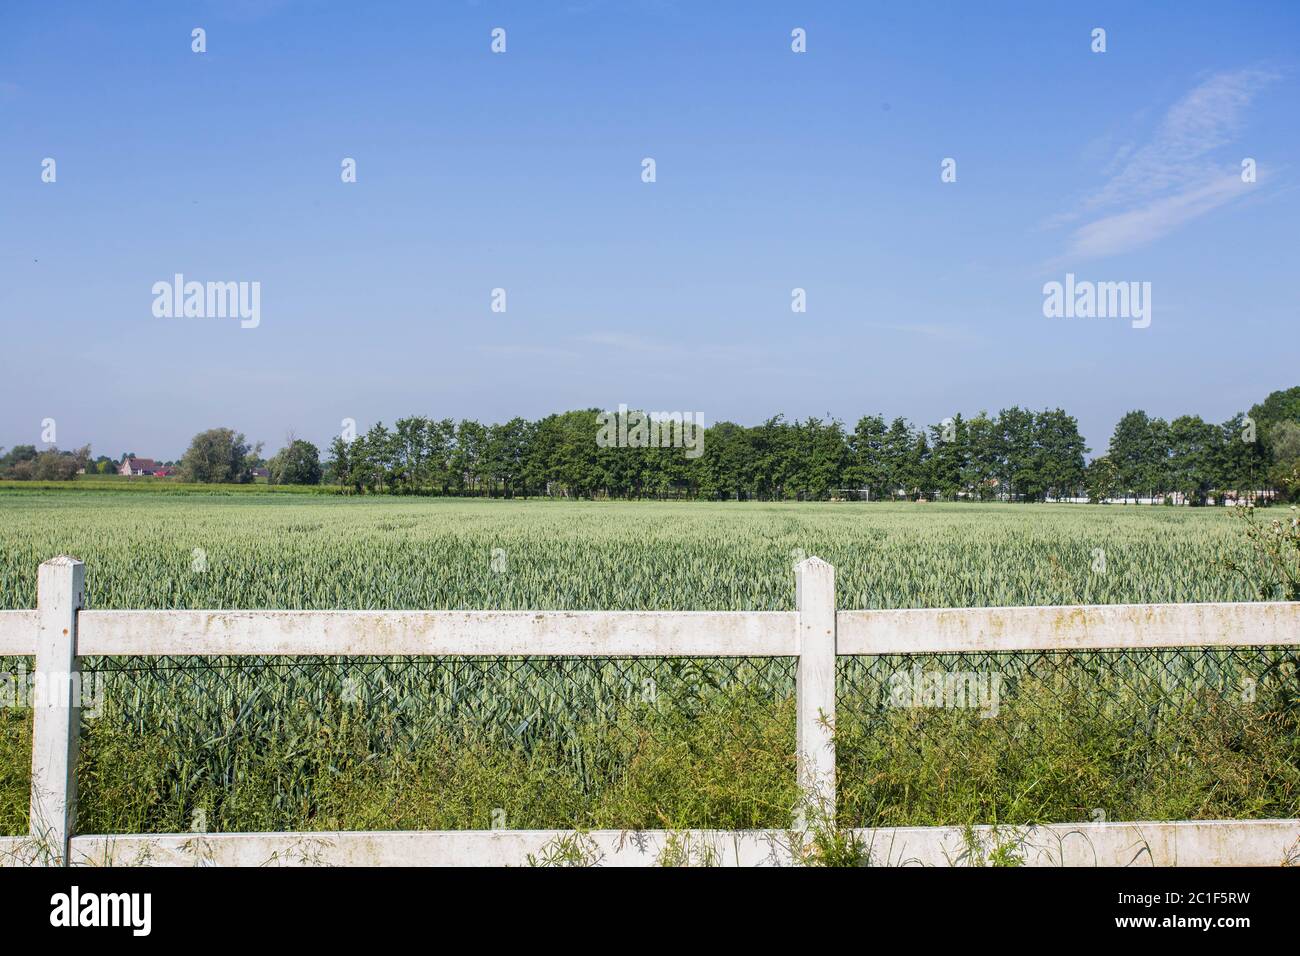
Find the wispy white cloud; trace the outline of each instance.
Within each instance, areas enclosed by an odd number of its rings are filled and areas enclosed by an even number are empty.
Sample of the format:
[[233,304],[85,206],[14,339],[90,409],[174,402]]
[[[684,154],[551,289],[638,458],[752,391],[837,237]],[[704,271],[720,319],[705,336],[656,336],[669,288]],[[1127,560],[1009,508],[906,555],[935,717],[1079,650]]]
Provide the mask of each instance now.
[[1260,92],[1281,77],[1277,71],[1253,68],[1218,73],[1204,80],[1171,106],[1147,141],[1119,145],[1107,167],[1108,181],[1054,221],[1057,226],[1078,223],[1070,238],[1067,254],[1071,259],[1106,256],[1127,251],[1155,240],[1198,217],[1245,195],[1250,188],[1240,180],[1240,157],[1225,159],[1218,151],[1240,137],[1250,105]]
[[1182,225],[1246,194],[1251,187],[1242,181],[1238,172],[1217,175],[1217,177],[1200,185],[1190,186],[1178,193],[1151,201],[1132,209],[1097,219],[1078,228],[1073,234],[1069,251],[1072,257],[1094,258],[1126,252],[1162,237]]

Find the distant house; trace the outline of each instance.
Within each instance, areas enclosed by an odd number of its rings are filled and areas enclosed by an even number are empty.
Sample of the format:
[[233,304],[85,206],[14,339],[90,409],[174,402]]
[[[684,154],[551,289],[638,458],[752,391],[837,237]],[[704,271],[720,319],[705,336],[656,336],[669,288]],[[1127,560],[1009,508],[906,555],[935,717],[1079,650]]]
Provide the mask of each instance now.
[[156,474],[160,467],[154,460],[145,458],[126,458],[118,469],[118,474],[124,476],[151,476]]
[[269,478],[269,469],[262,467],[252,468],[252,474],[254,478]]

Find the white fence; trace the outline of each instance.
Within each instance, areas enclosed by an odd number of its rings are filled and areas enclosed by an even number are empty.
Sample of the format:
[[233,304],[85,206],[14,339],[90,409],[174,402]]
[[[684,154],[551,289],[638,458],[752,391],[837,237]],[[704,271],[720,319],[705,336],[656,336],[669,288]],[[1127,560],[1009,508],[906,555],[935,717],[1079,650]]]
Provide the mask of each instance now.
[[[796,612],[268,611],[99,611],[84,609],[84,565],[74,558],[59,557],[40,565],[36,611],[0,611],[0,656],[36,656],[30,836],[0,838],[0,859],[28,864],[360,864],[475,865],[520,864],[559,840],[578,840],[584,855],[608,865],[654,864],[668,841],[706,851],[708,860],[731,865],[787,864],[802,852],[799,835],[780,831],[598,831],[577,836],[561,831],[451,831],[84,835],[75,833],[76,769],[80,720],[75,674],[82,656],[346,655],[795,657],[799,786],[817,806],[835,807],[836,655],[1300,645],[1300,603],[1244,603],[911,610],[836,611],[834,568],[814,556],[796,566]],[[1100,823],[974,830],[949,827],[856,830],[877,863],[967,863],[983,843],[1014,841],[1027,863],[1042,865],[1274,865],[1300,853],[1300,820]]]

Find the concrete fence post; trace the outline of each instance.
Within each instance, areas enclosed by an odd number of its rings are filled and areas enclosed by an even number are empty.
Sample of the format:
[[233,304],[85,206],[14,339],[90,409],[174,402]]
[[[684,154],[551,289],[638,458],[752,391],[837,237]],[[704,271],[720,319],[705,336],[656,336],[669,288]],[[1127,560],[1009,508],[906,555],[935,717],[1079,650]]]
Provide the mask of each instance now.
[[42,563],[38,571],[38,629],[35,665],[33,748],[30,813],[30,834],[38,849],[40,862],[50,866],[66,866],[68,861],[69,838],[75,825],[76,777],[81,698],[77,646],[77,616],[84,603],[84,564],[76,558],[61,556]]
[[817,557],[810,557],[796,565],[796,601],[798,616],[798,657],[796,683],[797,703],[797,757],[799,784],[806,799],[822,820],[833,823],[836,797],[836,758],[832,733],[836,706],[836,605],[834,567]]

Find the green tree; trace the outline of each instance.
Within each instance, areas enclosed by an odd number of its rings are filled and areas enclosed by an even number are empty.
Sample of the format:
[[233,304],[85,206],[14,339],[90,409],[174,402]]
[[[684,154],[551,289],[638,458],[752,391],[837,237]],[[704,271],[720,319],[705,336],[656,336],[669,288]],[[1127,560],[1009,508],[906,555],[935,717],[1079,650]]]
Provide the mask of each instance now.
[[1027,410],[1014,406],[1000,411],[997,419],[999,440],[1001,479],[1013,501],[1018,496],[1027,501],[1038,500],[1044,493],[1043,484],[1039,472],[1034,415]]
[[831,418],[824,422],[817,418],[810,418],[795,426],[795,438],[798,450],[797,485],[800,496],[807,499],[822,500],[828,497],[830,490],[841,483],[847,456],[847,448],[842,423]]
[[1260,403],[1251,407],[1249,415],[1258,430],[1258,438],[1266,449],[1271,449],[1271,437],[1274,427],[1281,422],[1288,421],[1300,424],[1300,385],[1291,388],[1272,392]]
[[330,455],[326,472],[329,482],[348,487],[351,483],[350,475],[351,471],[349,449],[349,443],[341,436],[336,436],[332,441],[330,447]]
[[960,492],[966,490],[967,469],[970,453],[970,437],[967,423],[959,412],[952,417],[930,428],[932,448],[928,477],[938,494],[947,500],[955,500]]
[[1213,485],[1221,435],[1217,427],[1205,422],[1198,416],[1185,415],[1174,419],[1169,428],[1170,457],[1167,489],[1179,492],[1190,505],[1205,505]]
[[1057,499],[1074,496],[1084,487],[1085,475],[1084,455],[1089,451],[1078,429],[1077,420],[1058,408],[1037,413],[1034,418],[1037,469],[1036,486],[1047,496]]
[[981,501],[995,499],[1003,489],[999,476],[1003,471],[998,424],[985,411],[981,411],[967,423],[969,451],[962,479],[963,486],[970,490]]
[[1086,468],[1085,483],[1089,500],[1094,503],[1104,502],[1119,496],[1122,486],[1119,471],[1112,459],[1105,454],[1092,460]]
[[484,478],[487,430],[482,424],[472,420],[462,420],[457,427],[456,436],[456,446],[452,463],[453,479],[456,487],[472,494],[478,494]]
[[753,465],[754,453],[748,429],[731,422],[718,422],[705,431],[704,455],[697,460],[696,471],[700,495],[711,499],[740,500],[753,496]]
[[1124,497],[1136,496],[1146,488],[1146,482],[1151,470],[1152,458],[1152,429],[1151,420],[1143,410],[1127,412],[1116,425],[1109,443],[1108,456],[1116,468]]
[[253,462],[260,453],[261,443],[250,447],[242,433],[237,433],[228,428],[213,428],[195,435],[181,461],[180,472],[184,480],[192,482],[211,483],[246,483],[252,480]]
[[884,437],[882,452],[882,467],[883,479],[890,497],[896,497],[900,494],[908,495],[911,476],[909,466],[911,458],[913,441],[910,427],[905,419],[898,417],[892,421]]
[[314,485],[321,483],[322,469],[318,447],[304,440],[291,438],[288,444],[269,460],[268,468],[271,484]]
[[1268,473],[1269,482],[1271,486],[1280,490],[1291,500],[1300,500],[1300,481],[1296,478],[1300,470],[1300,422],[1282,420],[1273,424],[1270,433],[1269,444],[1273,462]]
[[0,477],[12,478],[17,477],[24,473],[30,473],[32,463],[39,455],[34,445],[18,445],[11,448],[9,452],[0,459]]
[[884,461],[884,447],[886,427],[883,417],[879,415],[863,416],[858,422],[853,433],[848,438],[848,462],[845,468],[845,481],[854,488],[867,488],[871,499],[878,499],[888,494]]
[[1217,492],[1236,492],[1243,495],[1257,486],[1257,479],[1262,481],[1267,469],[1267,454],[1258,438],[1258,430],[1256,424],[1247,421],[1244,414],[1239,413],[1219,426],[1220,437],[1216,444],[1217,451],[1212,484]]
[[74,480],[79,470],[87,467],[90,457],[90,446],[85,446],[74,451],[62,451],[54,447],[38,452],[34,446],[23,445],[14,447],[9,454],[0,459],[0,476],[15,480],[66,481]]
[[932,458],[928,440],[924,430],[919,429],[914,433],[909,449],[904,470],[905,487],[909,496],[914,498],[927,497],[933,493],[934,481],[932,470]]

